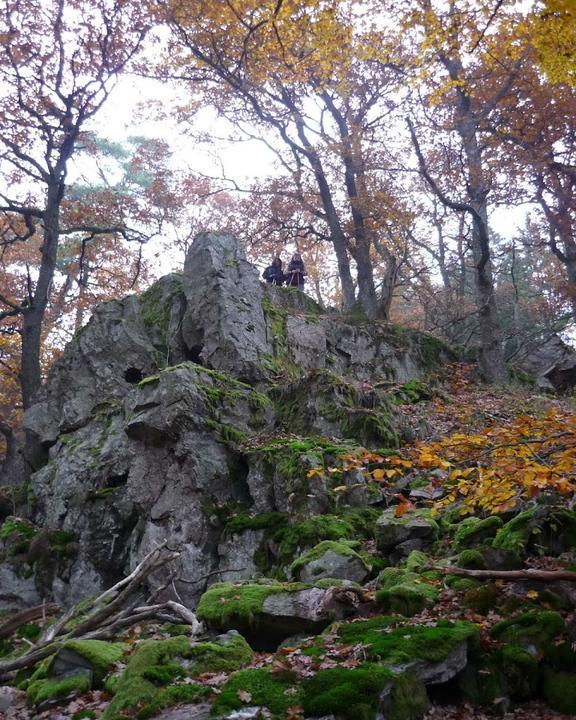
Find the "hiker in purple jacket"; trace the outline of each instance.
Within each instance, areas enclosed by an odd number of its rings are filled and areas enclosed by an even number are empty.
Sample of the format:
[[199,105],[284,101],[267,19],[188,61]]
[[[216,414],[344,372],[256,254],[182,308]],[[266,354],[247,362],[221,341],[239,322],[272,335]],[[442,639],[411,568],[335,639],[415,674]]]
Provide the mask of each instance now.
[[303,261],[299,253],[293,255],[286,272],[286,284],[292,287],[296,287],[302,291],[304,287],[306,273]]

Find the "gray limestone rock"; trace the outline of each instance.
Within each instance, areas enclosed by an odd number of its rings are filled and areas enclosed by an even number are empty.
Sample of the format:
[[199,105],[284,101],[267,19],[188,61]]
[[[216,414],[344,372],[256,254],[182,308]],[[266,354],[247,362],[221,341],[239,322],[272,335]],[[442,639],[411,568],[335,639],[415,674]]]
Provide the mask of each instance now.
[[7,562],[0,563],[0,611],[5,611],[16,612],[41,603],[41,598],[36,587],[34,577],[31,576],[25,577],[18,573],[14,567]]
[[243,251],[232,236],[212,233],[203,233],[196,238],[189,251],[185,261],[184,290],[187,302],[187,307],[182,324],[182,336],[191,357],[207,367],[229,373],[243,380],[250,382],[263,380],[266,376],[262,366],[264,356],[273,352],[268,339],[262,306],[263,290],[256,270],[246,259]]
[[[408,541],[419,540],[425,542],[431,542],[438,537],[438,525],[434,520],[417,512],[407,514],[400,518],[395,517],[393,508],[384,512],[377,521],[375,530],[377,547],[383,552],[388,552],[399,545]],[[409,550],[422,548],[409,547]]]
[[361,583],[368,577],[370,569],[357,553],[347,548],[347,552],[338,551],[338,543],[326,543],[320,544],[296,561],[293,566],[293,571],[296,578],[303,582],[312,583],[325,578],[330,578],[346,580]]
[[[326,477],[306,474],[323,459],[313,450],[299,454],[296,471],[287,458],[260,451],[256,437],[279,431],[324,435],[336,440],[349,437],[356,443],[395,444],[395,417],[386,405],[386,390],[378,381],[405,382],[443,361],[450,354],[433,338],[380,323],[363,323],[326,313],[299,290],[264,286],[236,241],[229,236],[204,233],[195,240],[187,256],[184,275],[168,275],[141,295],[100,304],[54,365],[34,405],[25,413],[25,427],[37,435],[46,452],[45,464],[31,479],[36,525],[51,531],[60,529],[73,535],[77,554],[47,566],[25,581],[4,568],[3,594],[37,603],[36,585],[45,597],[71,604],[120,580],[157,544],[167,540],[182,551],[176,566],[153,575],[151,585],[158,588],[174,570],[176,591],[192,608],[204,588],[206,575],[238,579],[240,573],[253,573],[262,532],[250,531],[229,539],[224,536],[224,523],[213,509],[244,507],[253,514],[279,511],[307,516],[329,512],[335,501]],[[277,395],[274,406],[266,395],[270,376],[289,378],[295,395],[302,396],[303,419],[287,415]],[[377,500],[358,476],[341,478],[348,489],[338,498],[342,504],[363,505]],[[322,373],[333,378],[325,395],[319,392]],[[373,430],[387,415],[390,433]],[[387,409],[381,418],[368,418],[381,408]]]

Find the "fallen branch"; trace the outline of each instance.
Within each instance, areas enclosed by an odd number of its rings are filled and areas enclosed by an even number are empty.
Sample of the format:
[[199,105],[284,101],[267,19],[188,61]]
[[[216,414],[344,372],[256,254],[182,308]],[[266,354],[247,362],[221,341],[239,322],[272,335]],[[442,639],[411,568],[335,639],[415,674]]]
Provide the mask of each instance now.
[[527,579],[545,581],[567,581],[576,582],[576,572],[565,570],[555,570],[551,571],[534,569],[512,570],[475,570],[456,567],[451,566],[447,567],[427,566],[425,570],[432,570],[447,575],[454,575],[482,579],[493,579],[508,580]]
[[[68,639],[109,639],[120,629],[124,629],[144,620],[159,618],[163,621],[191,624],[193,634],[198,633],[200,626],[193,613],[179,603],[172,601],[156,604],[141,605],[143,597],[141,589],[149,575],[154,571],[179,557],[179,552],[168,549],[165,543],[149,553],[139,564],[131,574],[90,602],[83,601],[69,610],[41,636],[35,646],[17,658],[0,662],[0,679],[20,669],[31,666],[58,651]],[[83,618],[73,629],[66,629],[70,620]]]
[[7,638],[22,626],[26,624],[32,623],[37,620],[43,620],[48,616],[54,615],[59,610],[59,606],[53,603],[43,604],[28,608],[15,614],[1,624],[0,622],[0,639]]

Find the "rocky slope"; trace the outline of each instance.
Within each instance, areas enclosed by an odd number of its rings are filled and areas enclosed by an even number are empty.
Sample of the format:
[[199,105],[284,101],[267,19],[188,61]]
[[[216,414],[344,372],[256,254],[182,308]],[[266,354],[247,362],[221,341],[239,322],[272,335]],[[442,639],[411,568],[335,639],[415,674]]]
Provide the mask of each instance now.
[[[541,415],[556,407],[561,430],[539,447],[542,455],[560,453],[568,473],[576,466],[576,422],[565,406],[543,397],[476,390],[442,345],[428,336],[321,312],[300,292],[263,286],[231,238],[205,234],[192,246],[183,276],[164,277],[143,296],[101,306],[52,371],[37,405],[27,414],[26,423],[42,440],[47,455],[30,488],[33,513],[28,520],[7,514],[26,499],[15,497],[3,508],[0,607],[14,611],[48,598],[65,606],[94,595],[126,575],[153,548],[167,541],[173,560],[150,575],[150,589],[195,611],[188,624],[142,622],[107,641],[74,637],[76,627],[94,628],[88,608],[102,616],[116,600],[82,601],[43,661],[18,674],[5,673],[10,683],[0,699],[6,718],[160,718],[164,720],[267,718],[282,720],[416,720],[420,718],[483,718],[492,711],[508,717],[558,719],[576,714],[575,573],[562,580],[529,573],[573,567],[576,553],[576,515],[569,509],[570,477],[561,497],[550,491],[519,500],[504,511],[463,518],[465,496],[451,501],[448,473],[439,466],[412,464],[407,444],[424,435],[478,432],[487,424],[509,426],[523,405]],[[14,630],[9,621],[0,624],[0,673],[37,639],[42,621]],[[498,577],[510,569],[531,571],[524,577]]]
[[[325,513],[334,503],[329,486],[306,478],[306,470],[351,444],[396,447],[402,434],[388,390],[423,376],[446,361],[448,353],[434,338],[388,326],[347,321],[336,315],[323,314],[313,301],[298,291],[264,286],[232,237],[207,234],[199,237],[189,251],[183,276],[165,276],[140,297],[133,296],[99,306],[87,326],[81,330],[52,369],[37,403],[26,413],[25,426],[39,436],[46,453],[30,487],[35,524],[42,528],[19,569],[4,566],[0,606],[22,605],[45,596],[67,605],[100,591],[122,577],[154,546],[165,539],[182,550],[180,567],[174,570],[177,591],[192,608],[206,583],[183,584],[203,577],[237,579],[253,576],[263,530],[254,529],[231,542],[226,530],[226,515],[239,510],[250,513]],[[270,444],[266,437],[284,432],[307,437],[303,445],[291,438]],[[358,487],[349,492],[352,502],[364,504],[366,492]]]

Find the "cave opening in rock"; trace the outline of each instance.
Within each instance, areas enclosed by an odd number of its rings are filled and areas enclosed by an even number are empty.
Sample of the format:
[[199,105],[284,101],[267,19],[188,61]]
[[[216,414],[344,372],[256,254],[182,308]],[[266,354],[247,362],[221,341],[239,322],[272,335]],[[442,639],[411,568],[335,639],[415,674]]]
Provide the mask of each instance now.
[[186,349],[185,356],[186,354],[186,359],[197,364],[201,365],[203,364],[201,358],[201,353],[203,349],[203,345],[198,344]]
[[137,384],[145,377],[140,369],[133,367],[129,367],[124,374],[124,379],[130,384]]

